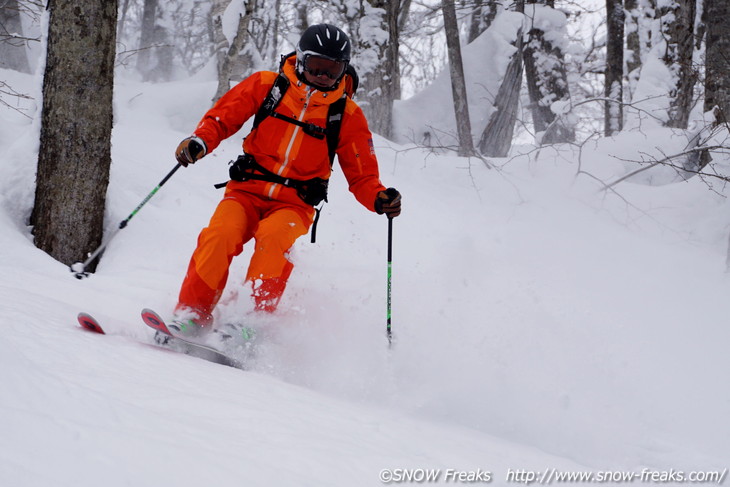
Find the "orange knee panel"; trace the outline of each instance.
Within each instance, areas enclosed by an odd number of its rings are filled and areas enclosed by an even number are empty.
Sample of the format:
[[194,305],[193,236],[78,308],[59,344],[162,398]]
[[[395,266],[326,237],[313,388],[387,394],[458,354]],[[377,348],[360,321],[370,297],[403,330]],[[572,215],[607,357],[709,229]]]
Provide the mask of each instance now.
[[308,229],[298,212],[288,208],[284,208],[273,212],[261,220],[254,236],[255,240],[255,249],[249,267],[247,275],[247,280],[266,279],[280,277],[284,274],[285,269],[290,263],[286,254],[298,238],[307,233]]
[[252,281],[254,302],[256,309],[271,312],[275,310],[284,291],[289,277],[294,266],[288,258],[288,252],[296,240],[307,232],[312,219],[303,220],[299,212],[286,208],[273,212],[261,221],[255,235],[256,245],[247,274],[247,280]]
[[220,202],[213,215],[208,226],[202,230],[198,238],[198,244],[191,258],[186,275],[181,288],[178,307],[189,307],[207,314],[211,313],[226,285],[230,263],[235,256],[241,253],[244,243],[251,238],[258,220],[255,211],[249,206],[234,198],[226,197]]

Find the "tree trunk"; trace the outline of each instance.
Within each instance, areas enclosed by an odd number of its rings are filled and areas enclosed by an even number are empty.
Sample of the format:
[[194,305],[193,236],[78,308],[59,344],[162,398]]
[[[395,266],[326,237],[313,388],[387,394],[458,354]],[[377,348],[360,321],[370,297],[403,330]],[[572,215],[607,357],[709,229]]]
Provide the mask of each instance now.
[[[358,98],[372,131],[388,138],[392,137],[392,114],[393,102],[400,92],[400,83],[398,51],[398,21],[399,1],[367,0],[359,13],[359,18],[348,17],[348,24],[360,26],[352,30],[351,40],[356,47],[354,51],[364,67],[371,67],[371,70],[359,69],[361,93]],[[359,28],[368,25],[367,29]]]
[[241,51],[245,46],[248,35],[248,27],[253,14],[253,1],[249,0],[244,3],[245,12],[239,16],[239,20],[236,34],[230,46],[222,30],[222,16],[225,9],[224,7],[213,20],[216,31],[216,49],[218,65],[218,83],[217,90],[212,101],[214,103],[230,89],[230,83],[233,67],[237,60]]
[[495,18],[498,11],[498,0],[475,0],[473,3],[473,9],[469,21],[469,28],[467,40],[467,44],[471,43],[485,31],[489,28]]
[[485,16],[483,10],[487,9],[488,11],[491,9],[491,5],[484,6],[484,0],[474,0],[472,6],[472,11],[470,15],[467,40],[467,44],[473,42],[487,27],[483,25]]
[[124,26],[126,22],[127,14],[129,6],[130,0],[124,0],[121,6],[120,11],[121,17],[118,21],[117,26],[117,41],[123,42]]
[[271,44],[271,60],[278,60],[280,52],[279,51],[279,42],[278,42],[280,30],[281,9],[281,0],[275,0],[274,10],[275,8],[273,23],[273,32]]
[[467,92],[462,60],[457,19],[453,0],[443,0],[442,7],[447,44],[452,92],[459,144],[458,155],[463,156],[469,156],[474,154],[474,150],[468,106]]
[[65,264],[81,261],[101,244],[105,201],[111,158],[112,104],[117,8],[117,0],[87,0],[82,9],[75,0],[50,0],[48,6],[50,13],[45,74],[43,82],[43,100],[40,144],[34,208],[31,217],[36,246]]
[[308,6],[305,0],[298,0],[298,3],[296,5],[295,27],[295,31],[300,36],[309,26],[307,11],[308,13]]
[[512,56],[506,71],[495,100],[496,111],[491,117],[480,139],[479,148],[482,154],[489,157],[507,157],[512,141],[519,103],[519,98],[523,72],[522,57],[522,28],[517,31],[516,39],[513,44],[517,50]]
[[624,0],[625,22],[626,44],[626,74],[629,75],[641,67],[641,48],[639,34],[639,20],[640,12],[637,6],[637,0]]
[[605,98],[607,98],[604,109],[604,131],[606,136],[610,136],[621,131],[623,126],[623,68],[624,14],[622,0],[606,0],[607,24],[607,49],[605,75]]
[[401,0],[397,3],[399,3],[398,19],[398,32],[402,32],[404,29],[410,13],[411,0]]
[[392,136],[392,113],[393,101],[401,98],[401,85],[399,56],[400,38],[399,20],[400,10],[400,1],[389,1],[386,12],[386,22],[388,27],[389,39],[386,54],[387,64],[390,64],[390,76],[389,105],[388,110],[390,114],[389,131],[388,137]]
[[5,0],[0,2],[0,68],[10,69],[26,73],[30,73],[30,67],[26,51],[26,41],[23,37],[22,23],[20,18],[18,0]]
[[[570,97],[564,60],[564,55],[561,49],[545,38],[544,32],[533,24],[528,34],[528,41],[523,51],[523,58],[533,121],[537,134],[542,133],[539,142],[543,144],[571,142],[575,139],[575,130],[564,119],[557,120],[550,106],[555,102],[568,102]],[[554,3],[550,0],[540,0],[535,3],[552,8]],[[526,9],[526,15],[534,20],[536,8]]]
[[137,70],[142,75],[142,79],[146,81],[150,79],[150,73],[152,69],[152,47],[154,43],[157,5],[158,0],[144,0],[144,4],[138,56],[137,59]]
[[714,111],[716,125],[730,123],[730,24],[728,20],[730,16],[730,4],[725,0],[705,0],[703,16],[706,27],[706,70],[704,111]]
[[694,86],[698,75],[692,64],[692,60],[694,48],[694,28],[696,12],[696,0],[676,0],[673,8],[660,8],[662,18],[668,18],[667,24],[662,26],[667,41],[667,49],[664,58],[664,63],[676,72],[677,80],[676,87],[671,97],[668,122],[668,127],[686,128],[692,106]]

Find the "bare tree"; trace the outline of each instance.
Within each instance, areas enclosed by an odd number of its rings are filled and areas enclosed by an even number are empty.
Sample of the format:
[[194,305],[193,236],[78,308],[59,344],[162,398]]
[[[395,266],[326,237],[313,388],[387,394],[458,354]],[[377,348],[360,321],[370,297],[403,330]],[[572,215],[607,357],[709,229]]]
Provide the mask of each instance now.
[[625,19],[626,49],[626,74],[629,76],[641,67],[641,49],[639,33],[639,21],[640,11],[637,7],[637,0],[624,0],[623,8],[626,14]]
[[50,12],[46,64],[43,86],[43,100],[40,144],[35,201],[31,217],[36,246],[63,263],[71,264],[82,259],[101,243],[106,192],[109,178],[112,119],[113,70],[114,66],[117,11],[117,0],[87,0],[81,10],[75,0],[50,0],[47,7]]
[[686,128],[692,106],[694,87],[697,77],[697,73],[692,62],[694,47],[694,31],[696,11],[696,0],[675,0],[671,5],[661,7],[659,11],[667,47],[663,60],[666,65],[676,72],[676,86],[671,95],[669,114],[667,125],[671,127]]
[[512,142],[519,104],[519,98],[523,75],[522,52],[522,29],[518,28],[513,44],[515,51],[512,55],[495,100],[495,110],[481,136],[478,146],[483,155],[491,157],[504,157],[508,155]]
[[119,15],[121,15],[117,23],[117,31],[116,38],[119,43],[123,38],[124,31],[124,27],[126,23],[127,15],[129,8],[130,0],[123,0],[123,2],[120,6]]
[[471,43],[491,25],[498,12],[499,2],[496,0],[475,0],[471,3],[473,4],[473,9],[469,18],[467,43]]
[[158,0],[144,0],[143,12],[139,45],[139,51],[137,59],[137,70],[141,73],[144,80],[149,80],[152,66],[151,55],[152,47],[154,43],[156,18],[157,10]]
[[706,30],[705,95],[704,107],[705,111],[713,110],[716,124],[727,124],[730,120],[730,24],[727,20],[730,16],[730,4],[725,0],[705,0],[703,15]]
[[564,120],[556,120],[556,115],[551,108],[554,102],[569,103],[570,95],[563,53],[561,47],[545,37],[545,33],[539,25],[535,23],[535,16],[541,13],[540,8],[549,8],[554,9],[554,0],[536,0],[525,13],[532,24],[528,34],[528,40],[523,51],[526,78],[531,105],[531,112],[536,132],[542,133],[541,143],[554,143],[569,142],[575,139],[575,129]]
[[348,8],[346,2],[341,4],[342,11],[350,30],[350,35],[359,64],[354,65],[358,72],[361,88],[358,95],[358,101],[366,115],[373,131],[387,138],[392,137],[392,115],[393,101],[400,96],[400,72],[398,51],[399,47],[399,31],[398,18],[401,1],[375,0],[362,1],[358,12]]
[[467,93],[460,46],[459,33],[454,2],[453,0],[442,0],[442,8],[447,45],[452,92],[459,144],[459,156],[469,156],[475,153],[471,131],[471,124],[469,116]]
[[401,98],[400,55],[399,56],[400,42],[400,29],[401,1],[388,1],[386,11],[386,21],[388,28],[389,39],[387,48],[386,57],[390,72],[390,87],[388,95],[389,99],[389,107],[391,121],[390,125],[392,125],[392,109],[393,101]]
[[605,113],[604,134],[609,136],[621,131],[623,124],[623,71],[624,51],[623,47],[624,41],[624,12],[622,0],[606,0],[607,39],[606,44],[605,87]]
[[239,15],[239,21],[235,36],[230,45],[223,31],[222,22],[222,16],[231,0],[220,0],[215,3],[211,14],[213,18],[213,22],[215,34],[216,53],[218,69],[218,86],[212,102],[215,102],[229,90],[234,65],[239,60],[238,58],[248,39],[248,29],[253,13],[254,0],[246,0],[243,5],[245,11]]
[[4,0],[0,2],[0,68],[10,69],[27,73],[30,73],[30,67],[26,51],[26,44],[28,40],[23,36],[23,32],[18,1],[16,0]]
[[296,14],[295,19],[295,30],[300,34],[304,32],[309,26],[308,15],[307,17],[308,6],[306,0],[296,0],[295,5]]

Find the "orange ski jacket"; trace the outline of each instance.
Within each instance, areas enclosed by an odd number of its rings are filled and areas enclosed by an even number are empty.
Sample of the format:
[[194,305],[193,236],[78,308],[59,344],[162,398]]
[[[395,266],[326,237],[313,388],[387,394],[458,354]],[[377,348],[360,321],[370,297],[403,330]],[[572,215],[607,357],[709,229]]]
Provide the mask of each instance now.
[[[254,157],[257,163],[270,171],[283,177],[303,181],[315,178],[329,179],[331,170],[326,139],[305,134],[302,127],[269,115],[244,139],[243,150]],[[377,193],[385,189],[379,178],[379,172],[371,133],[361,108],[348,96],[344,112],[336,154],[351,191],[362,205],[373,211]],[[274,83],[278,73],[262,70],[253,74],[232,88],[204,115],[193,134],[205,142],[208,153],[212,152],[222,141],[236,133],[250,117],[254,116]],[[300,81],[295,73],[295,55],[283,62],[282,71],[291,83],[275,111],[297,120],[325,128],[329,105],[344,96],[345,80],[340,82],[337,89],[325,93]],[[241,190],[271,199],[298,205],[304,205],[294,189],[277,183],[255,180],[229,181],[227,190]]]

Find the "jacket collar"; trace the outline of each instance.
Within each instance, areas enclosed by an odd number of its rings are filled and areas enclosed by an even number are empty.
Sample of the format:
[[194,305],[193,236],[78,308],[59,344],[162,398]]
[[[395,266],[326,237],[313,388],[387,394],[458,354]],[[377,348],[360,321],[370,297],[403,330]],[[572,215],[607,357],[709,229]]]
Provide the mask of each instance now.
[[335,90],[324,92],[320,91],[313,87],[301,81],[296,72],[296,55],[291,55],[282,62],[281,72],[290,80],[290,89],[296,89],[299,94],[304,97],[311,93],[310,101],[319,104],[330,104],[342,97],[344,92],[344,83],[340,82]]

